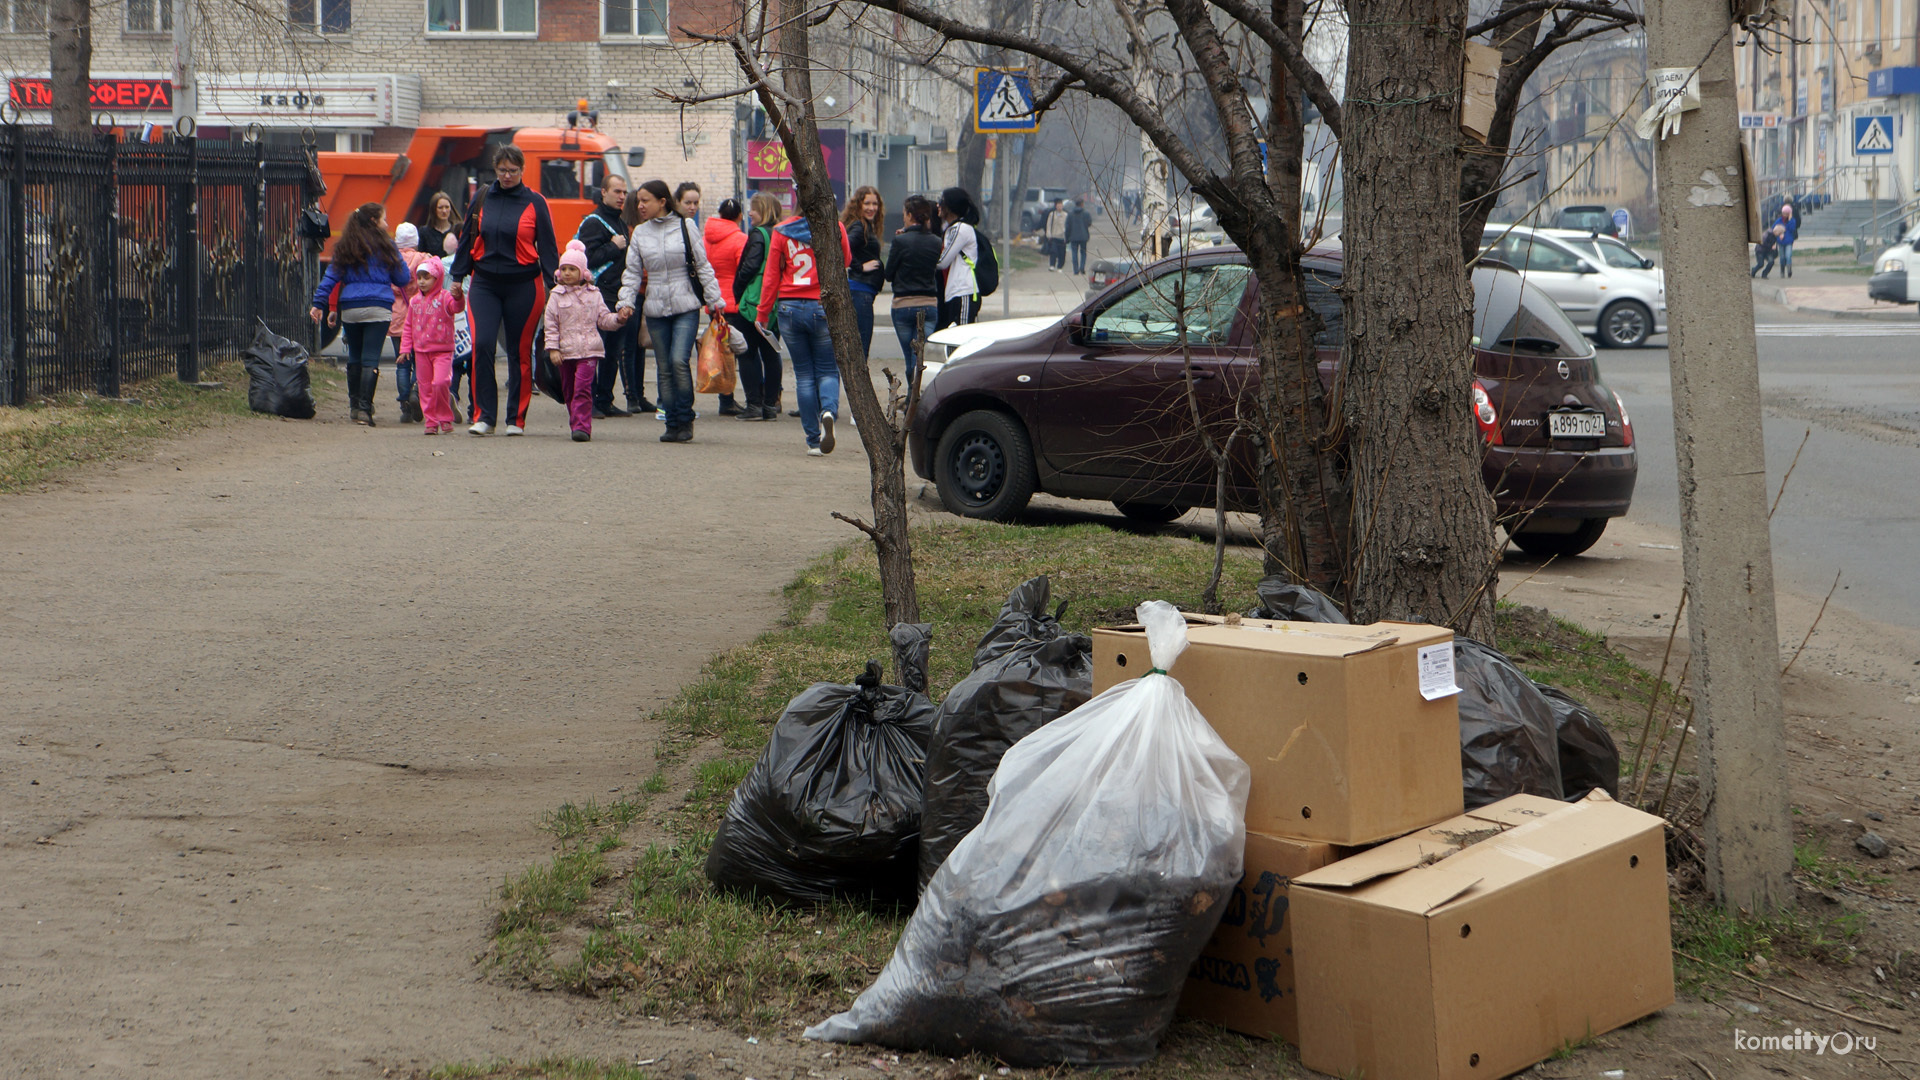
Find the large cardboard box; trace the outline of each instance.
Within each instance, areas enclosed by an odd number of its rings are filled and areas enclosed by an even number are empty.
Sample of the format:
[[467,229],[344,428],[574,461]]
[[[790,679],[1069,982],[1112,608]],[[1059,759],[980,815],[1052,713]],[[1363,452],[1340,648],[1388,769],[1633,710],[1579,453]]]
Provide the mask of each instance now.
[[[1245,822],[1252,831],[1348,846],[1378,842],[1459,814],[1464,807],[1451,630],[1423,624],[1380,623],[1364,626],[1248,620],[1233,625],[1189,615],[1189,645],[1171,671],[1208,722],[1253,771]],[[1094,692],[1145,673],[1151,666],[1144,631],[1136,626],[1094,630]]]
[[1295,878],[1291,894],[1302,1063],[1320,1072],[1378,1080],[1492,1080],[1533,1065],[1569,1041],[1600,1034],[1652,1013],[1674,1001],[1663,820],[1595,794],[1573,804],[1519,795]]
[[1249,831],[1246,837],[1245,872],[1228,903],[1219,927],[1191,969],[1179,1003],[1179,1014],[1214,1023],[1248,1035],[1298,1042],[1298,1028],[1293,955],[1293,921],[1288,917],[1290,883],[1295,877],[1347,857],[1351,850],[1323,843],[1271,836]]

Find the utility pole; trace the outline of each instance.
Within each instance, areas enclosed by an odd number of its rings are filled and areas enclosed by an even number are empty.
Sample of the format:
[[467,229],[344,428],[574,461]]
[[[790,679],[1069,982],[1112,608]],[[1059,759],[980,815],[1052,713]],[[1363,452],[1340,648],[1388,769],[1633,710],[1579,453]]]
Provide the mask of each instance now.
[[192,118],[197,123],[197,77],[194,53],[194,33],[199,0],[162,0],[172,7],[172,118],[176,133],[190,134],[191,128],[184,132],[180,125],[181,118]]
[[1656,168],[1669,300],[1670,358],[1694,695],[1705,808],[1707,882],[1724,906],[1759,914],[1790,906],[1792,847],[1763,440],[1751,292],[1737,272],[1745,267],[1747,228],[1732,36],[1727,6],[1695,0],[1648,0],[1648,63],[1657,87],[1662,70],[1697,71],[1700,105],[1681,114],[1681,129],[1656,142]]

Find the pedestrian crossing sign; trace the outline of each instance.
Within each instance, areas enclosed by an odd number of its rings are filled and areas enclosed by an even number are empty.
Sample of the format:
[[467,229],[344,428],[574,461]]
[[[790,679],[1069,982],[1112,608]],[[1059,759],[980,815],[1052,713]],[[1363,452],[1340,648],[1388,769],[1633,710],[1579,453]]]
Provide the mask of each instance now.
[[1854,117],[1854,135],[1853,146],[1855,155],[1889,155],[1893,153],[1894,118],[1889,114]]
[[975,68],[976,104],[974,126],[976,133],[1032,133],[1038,130],[1038,117],[1034,111],[1034,101],[1030,78],[1026,71],[986,68]]

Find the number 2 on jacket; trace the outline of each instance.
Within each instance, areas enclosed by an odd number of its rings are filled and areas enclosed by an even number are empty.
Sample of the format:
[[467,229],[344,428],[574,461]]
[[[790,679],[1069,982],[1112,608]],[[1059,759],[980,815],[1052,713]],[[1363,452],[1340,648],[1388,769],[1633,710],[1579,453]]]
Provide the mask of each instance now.
[[814,264],[814,255],[811,249],[788,239],[787,244],[787,252],[788,262],[793,266],[791,283],[798,286],[813,284]]

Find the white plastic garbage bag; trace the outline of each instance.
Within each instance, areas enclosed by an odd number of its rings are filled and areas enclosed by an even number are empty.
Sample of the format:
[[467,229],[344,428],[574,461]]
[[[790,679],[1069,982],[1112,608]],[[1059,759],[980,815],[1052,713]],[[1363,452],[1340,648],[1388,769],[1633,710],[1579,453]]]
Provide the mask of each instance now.
[[958,1056],[977,1051],[1016,1066],[1126,1064],[1149,1060],[1171,1020],[1188,970],[1211,935],[1241,872],[1249,769],[1214,732],[1167,671],[1188,642],[1184,619],[1171,604],[1153,600],[1138,607],[1154,667],[1145,677],[1120,684],[1012,746],[991,781],[986,814],[935,873],[881,977],[847,1011],[805,1031],[809,1039],[873,1043]]

